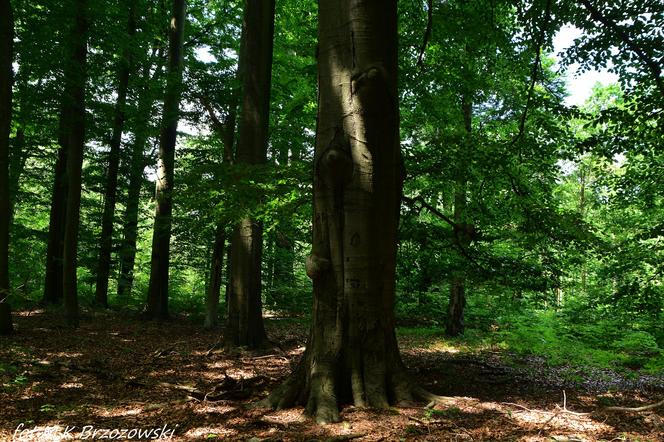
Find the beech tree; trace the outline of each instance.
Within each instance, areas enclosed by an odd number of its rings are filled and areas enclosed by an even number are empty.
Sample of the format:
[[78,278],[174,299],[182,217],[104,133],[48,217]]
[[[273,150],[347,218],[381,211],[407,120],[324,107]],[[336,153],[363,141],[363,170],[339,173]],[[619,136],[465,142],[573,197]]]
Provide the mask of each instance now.
[[[235,163],[246,165],[258,165],[266,163],[268,135],[275,5],[275,0],[245,0],[244,21],[241,43],[239,66],[242,86],[242,105],[239,123],[239,137]],[[262,250],[263,246],[262,227],[259,221],[245,216],[235,228],[232,239],[231,254],[231,282],[228,296],[228,320],[225,335],[226,346],[242,345],[255,348],[264,345],[267,339],[262,319],[261,278]]]
[[[465,250],[469,247],[473,237],[473,225],[468,223],[467,208],[467,177],[468,173],[466,165],[460,161],[454,186],[454,209],[453,220],[454,240],[460,249]],[[450,288],[450,292],[446,323],[446,335],[451,336],[457,336],[463,334],[465,329],[464,316],[464,310],[466,302],[465,283],[465,274],[461,271],[453,273]],[[472,102],[464,95],[462,102],[462,111],[466,136],[462,142],[469,157],[472,148],[470,136],[472,129]]]
[[117,192],[122,136],[125,124],[126,104],[130,75],[133,70],[133,62],[131,52],[132,39],[136,31],[135,8],[135,2],[131,1],[129,6],[127,30],[128,39],[122,51],[119,63],[117,97],[114,113],[113,130],[110,146],[106,184],[104,198],[104,208],[102,216],[102,226],[100,238],[99,255],[96,283],[95,301],[99,305],[104,307],[108,306],[108,285],[110,269],[113,229]]
[[184,35],[184,28],[186,16],[186,0],[173,0],[172,7],[172,15],[169,28],[169,52],[168,73],[159,141],[158,162],[158,172],[155,197],[156,205],[153,232],[150,280],[147,299],[146,313],[149,317],[168,318],[168,287],[170,256],[170,244],[172,224],[172,208],[175,146],[176,142],[180,100],[182,89],[182,74]]
[[12,93],[13,77],[12,58],[13,40],[14,36],[12,8],[9,0],[1,0],[0,5],[0,136],[0,334],[8,334],[12,332],[11,312],[7,298],[10,293],[9,266],[9,232],[11,215],[10,198],[9,159],[9,139],[11,123],[12,105]]
[[65,66],[65,101],[69,101],[70,116],[69,125],[65,130],[68,136],[68,149],[66,166],[67,180],[67,197],[62,255],[63,259],[62,275],[64,303],[66,322],[71,326],[78,326],[77,267],[77,253],[80,213],[82,164],[85,144],[85,98],[88,24],[87,19],[87,0],[75,0],[73,4],[74,8],[74,21],[70,36],[70,57]]
[[[218,312],[222,281],[222,272],[225,249],[226,237],[226,226],[224,220],[219,220],[216,225],[214,232],[214,237],[210,262],[210,272],[206,296],[204,328],[213,328],[219,325],[219,314]],[[234,158],[233,145],[235,139],[237,96],[233,91],[228,113],[223,122],[218,118],[215,111],[205,98],[201,99],[203,106],[206,110],[211,121],[213,129],[222,141],[223,147],[223,163],[232,164]]]
[[[140,196],[142,186],[144,179],[144,170],[146,166],[146,160],[145,149],[151,130],[150,120],[152,116],[155,99],[154,88],[153,84],[162,69],[162,64],[152,64],[153,56],[143,66],[142,77],[139,84],[137,111],[133,126],[134,138],[129,161],[128,188],[123,219],[123,235],[119,251],[119,273],[117,291],[118,297],[126,297],[131,294],[134,277],[134,269],[137,246],[137,240]],[[150,76],[150,70],[154,67],[154,75]]]
[[386,408],[391,404],[434,397],[411,382],[401,359],[394,330],[395,267],[400,200],[404,173],[400,151],[397,73],[397,0],[368,2],[321,0],[319,4],[318,59],[319,96],[318,125],[314,163],[314,208],[312,252],[306,263],[307,274],[314,282],[314,299],[312,325],[306,349],[299,366],[289,378],[267,398],[267,404],[278,409],[301,403],[321,423],[338,421],[340,403]]

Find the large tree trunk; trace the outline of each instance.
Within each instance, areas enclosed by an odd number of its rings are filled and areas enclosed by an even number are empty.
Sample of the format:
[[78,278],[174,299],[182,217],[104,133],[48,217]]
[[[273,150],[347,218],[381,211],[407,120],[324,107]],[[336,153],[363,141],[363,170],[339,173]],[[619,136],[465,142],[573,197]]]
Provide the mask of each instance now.
[[314,284],[313,322],[305,354],[293,375],[266,399],[271,406],[280,408],[299,403],[319,422],[338,421],[341,403],[386,408],[391,404],[433,397],[410,382],[400,357],[394,328],[395,274],[397,235],[403,172],[400,151],[397,79],[397,1],[321,0],[319,4],[319,54],[318,59],[319,93],[318,125],[314,164],[314,189],[313,250],[307,261],[306,269]]
[[[454,215],[454,233],[457,247],[465,249],[470,245],[472,237],[472,226],[468,222],[466,213],[467,205],[467,169],[460,164],[455,186]],[[463,334],[465,330],[464,311],[466,303],[465,282],[465,271],[458,270],[453,273],[450,289],[449,301],[446,322],[446,335],[453,337]],[[465,94],[462,101],[462,110],[466,135],[465,146],[469,151],[471,146],[470,136],[472,129],[472,103]]]
[[71,113],[68,148],[67,163],[67,195],[66,214],[64,227],[63,260],[62,274],[65,317],[67,324],[74,327],[78,326],[77,269],[77,252],[80,212],[82,167],[85,141],[85,100],[87,45],[87,0],[75,0],[73,4],[74,8],[74,25],[70,36],[71,53],[65,72],[65,100],[71,100]]
[[135,13],[135,2],[131,1],[129,6],[128,25],[127,29],[128,41],[122,55],[118,72],[119,72],[118,92],[114,115],[113,132],[110,145],[109,159],[103,211],[96,285],[95,300],[97,304],[104,307],[108,307],[108,287],[111,259],[112,241],[117,189],[121,145],[125,119],[125,110],[130,73],[133,66],[130,46],[136,30]]
[[[239,64],[242,86],[243,100],[239,126],[239,139],[236,159],[238,163],[253,165],[266,163],[268,134],[275,4],[275,0],[245,0],[244,21]],[[258,221],[246,217],[236,226],[232,239],[231,264],[231,290],[228,300],[228,321],[225,335],[226,345],[231,346],[239,345],[254,348],[263,346],[267,340],[262,319],[261,282],[262,228]]]
[[182,89],[182,74],[184,33],[186,0],[173,0],[173,10],[169,31],[169,57],[168,74],[160,134],[158,158],[158,173],[156,187],[156,205],[152,245],[151,268],[146,310],[147,317],[164,319],[168,317],[168,292],[170,253],[170,243],[172,224],[172,206],[174,171],[174,160],[179,114],[179,107]]
[[9,160],[9,139],[11,123],[12,103],[13,70],[12,65],[14,25],[11,5],[9,0],[0,0],[0,149],[0,334],[10,334],[13,330],[10,307],[7,299],[10,293],[9,264],[9,235],[11,214],[10,199]]

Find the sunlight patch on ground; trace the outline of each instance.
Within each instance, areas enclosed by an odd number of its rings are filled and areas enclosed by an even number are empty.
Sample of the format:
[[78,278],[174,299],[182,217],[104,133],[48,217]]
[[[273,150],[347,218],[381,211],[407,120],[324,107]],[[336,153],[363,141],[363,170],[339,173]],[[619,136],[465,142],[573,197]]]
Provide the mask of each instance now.
[[36,309],[38,310],[34,310],[18,311],[12,312],[12,315],[19,317],[24,317],[35,316],[40,315],[44,313],[44,309]]
[[198,407],[193,409],[193,412],[197,414],[213,414],[222,415],[230,413],[238,409],[235,407],[224,404],[218,404],[207,402],[202,405]]
[[150,371],[148,374],[149,377],[160,378],[167,376],[173,376],[179,374],[179,371],[177,371],[173,369],[162,369],[158,370]]
[[188,431],[182,436],[189,440],[215,440],[215,434],[218,440],[226,437],[237,436],[238,432],[235,430],[223,427],[215,426],[208,426],[204,427],[199,427]]
[[421,351],[441,351],[454,354],[459,353],[461,350],[457,347],[454,346],[447,342],[443,341],[438,341],[430,345],[432,346]]
[[591,415],[583,415],[566,412],[560,408],[548,410],[527,407],[521,408],[508,404],[502,404],[494,402],[482,402],[475,406],[480,409],[499,411],[515,422],[519,425],[528,428],[536,427],[542,429],[543,434],[552,433],[556,431],[567,432],[580,432],[585,433],[602,432],[604,433],[616,431],[613,427],[602,422],[598,422],[593,419]]
[[82,383],[74,382],[67,382],[69,383],[64,383],[60,385],[60,388],[66,389],[70,389],[83,388],[83,384]]
[[271,414],[263,416],[262,420],[267,423],[287,426],[287,425],[299,423],[304,423],[308,421],[302,410],[298,409],[288,409],[274,412]]
[[83,356],[83,353],[75,352],[49,352],[48,351],[47,356],[51,357],[66,358],[77,358]]
[[96,408],[94,413],[98,416],[103,417],[117,417],[139,415],[143,410],[143,406],[125,406],[127,407],[107,408]]

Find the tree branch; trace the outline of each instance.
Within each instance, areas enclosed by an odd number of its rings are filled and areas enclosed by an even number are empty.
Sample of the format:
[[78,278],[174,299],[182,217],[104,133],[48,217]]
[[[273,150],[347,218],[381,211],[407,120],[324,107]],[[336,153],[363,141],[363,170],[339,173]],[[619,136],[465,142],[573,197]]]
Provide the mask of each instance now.
[[580,2],[590,14],[592,19],[602,24],[615,33],[620,39],[630,50],[636,54],[640,61],[644,63],[648,68],[650,70],[660,92],[664,96],[664,84],[661,77],[661,69],[658,63],[657,63],[651,58],[631,39],[627,33],[621,26],[614,22],[604,15],[588,0],[580,0]]
[[433,0],[427,0],[427,25],[423,39],[423,41],[418,58],[417,65],[420,69],[423,67],[424,55],[430,39],[431,37],[433,22]]
[[529,109],[532,101],[534,89],[537,81],[537,74],[541,66],[541,49],[544,44],[546,33],[551,17],[551,0],[547,0],[545,10],[544,19],[539,31],[539,35],[537,40],[535,49],[536,53],[535,59],[532,67],[530,84],[528,89],[526,102],[519,123],[519,130],[517,134],[511,141],[510,146],[513,146],[523,135],[525,130],[525,126]]

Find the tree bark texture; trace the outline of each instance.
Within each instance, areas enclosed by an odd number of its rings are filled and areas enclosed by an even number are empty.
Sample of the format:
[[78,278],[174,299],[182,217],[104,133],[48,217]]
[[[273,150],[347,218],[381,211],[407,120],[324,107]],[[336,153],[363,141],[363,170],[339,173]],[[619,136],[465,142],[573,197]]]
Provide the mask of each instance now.
[[164,319],[168,317],[168,299],[170,252],[170,243],[172,224],[172,202],[174,187],[174,161],[179,115],[179,107],[182,90],[182,69],[186,0],[173,0],[173,12],[169,29],[169,59],[167,83],[160,134],[158,158],[158,172],[155,197],[156,203],[152,243],[151,268],[146,311],[147,317]]
[[14,25],[11,5],[9,0],[0,0],[0,149],[0,334],[10,334],[13,330],[10,307],[7,299],[10,293],[9,262],[9,238],[11,214],[9,168],[9,142],[12,114],[12,99],[13,71],[12,64]]
[[[245,0],[244,19],[239,63],[242,86],[242,107],[239,125],[239,137],[236,158],[237,163],[253,165],[266,163],[268,135],[275,5],[275,0]],[[226,346],[234,346],[239,345],[254,348],[263,346],[267,340],[262,319],[261,280],[262,228],[259,222],[245,217],[235,228],[232,238],[231,265],[231,289],[228,299],[228,318],[225,336]]]
[[314,163],[314,197],[313,248],[306,264],[307,275],[313,279],[314,291],[313,322],[306,350],[297,369],[266,401],[273,407],[280,408],[301,404],[321,423],[338,421],[340,404],[385,408],[392,404],[430,399],[432,395],[417,387],[409,378],[401,359],[396,339],[394,314],[397,235],[403,172],[400,150],[397,80],[397,0],[321,0],[319,4],[318,59],[319,92],[318,123]]
[[65,71],[65,100],[70,101],[71,116],[68,130],[68,152],[66,165],[67,183],[67,197],[64,230],[62,275],[65,317],[67,324],[74,327],[78,326],[77,269],[77,252],[80,212],[82,167],[85,143],[85,95],[87,51],[87,32],[88,28],[87,17],[87,0],[74,0],[74,21],[69,43],[71,52]]
[[136,31],[135,12],[135,2],[130,1],[127,30],[128,40],[127,47],[124,47],[118,71],[118,93],[114,113],[113,130],[110,145],[108,167],[103,210],[96,284],[95,299],[97,304],[104,307],[108,307],[108,288],[111,260],[112,241],[115,212],[122,135],[125,123],[126,103],[130,74],[133,67],[130,46]]

